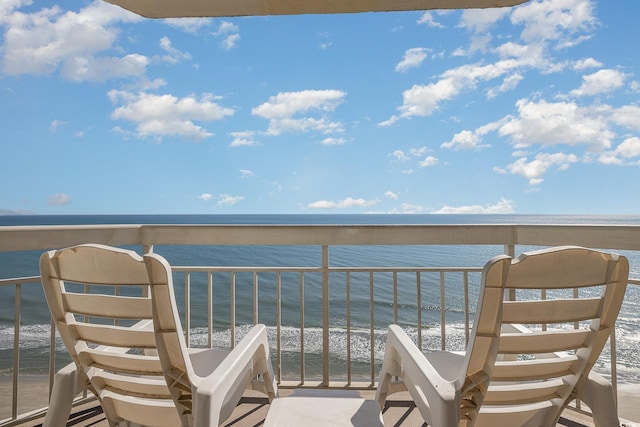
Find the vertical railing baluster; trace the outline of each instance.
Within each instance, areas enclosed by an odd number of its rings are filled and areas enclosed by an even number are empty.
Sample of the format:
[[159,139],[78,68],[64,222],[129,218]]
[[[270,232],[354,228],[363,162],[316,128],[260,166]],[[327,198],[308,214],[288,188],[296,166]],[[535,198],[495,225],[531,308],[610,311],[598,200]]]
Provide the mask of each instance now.
[[441,350],[445,351],[446,347],[446,329],[445,324],[446,326],[445,305],[446,304],[445,297],[445,276],[443,270],[440,273],[440,302],[441,324]]
[[351,351],[351,289],[351,277],[350,272],[346,271],[346,326],[347,356],[347,384],[351,384],[352,378]]
[[55,348],[56,328],[54,319],[51,316],[50,329],[49,357],[49,385],[48,402],[51,398],[55,373],[55,369],[56,353]]
[[618,393],[617,366],[617,360],[616,333],[616,326],[614,322],[610,335],[610,351],[611,377],[611,381],[616,409],[618,408]]
[[[579,297],[579,292],[578,288],[574,288],[573,291],[573,297],[574,299],[578,299]],[[580,328],[579,321],[575,321],[574,324],[574,329],[578,329]]]
[[[547,298],[547,289],[542,289],[541,292],[541,298],[542,300],[546,300]],[[547,323],[543,323],[541,326],[542,331],[547,331]]]
[[305,379],[305,348],[304,344],[305,326],[305,315],[304,311],[305,307],[304,300],[304,272],[300,272],[300,280],[299,284],[300,292],[300,383],[304,385]]
[[469,297],[468,276],[468,272],[464,270],[463,275],[464,299],[464,303],[465,333],[465,348],[469,341],[470,326],[469,303]]
[[372,387],[375,383],[375,323],[374,314],[375,310],[374,301],[374,273],[370,271],[369,278],[369,290],[370,320],[370,379]]
[[329,317],[329,275],[328,271],[329,265],[329,249],[327,245],[322,245],[322,328],[322,340],[323,344],[322,355],[322,363],[323,369],[322,380],[322,384],[325,388],[329,386]]
[[258,311],[258,273],[254,271],[253,274],[253,321],[254,325],[258,323],[259,318]]
[[208,340],[208,344],[209,348],[213,348],[212,334],[213,336],[213,275],[212,271],[207,271],[207,291],[208,295],[207,302],[207,318]]
[[[515,245],[511,244],[505,244],[504,247],[504,253],[512,258],[515,257]],[[514,289],[509,289],[508,296],[508,300],[511,301],[515,301],[516,299],[516,290]]]
[[397,278],[398,276],[397,271],[394,271],[393,274],[393,323],[396,324],[398,323],[398,293],[397,295],[398,287],[398,282]]
[[277,363],[277,371],[276,376],[280,382],[281,380],[281,362],[282,364],[281,355],[281,273],[279,270],[276,274],[276,341],[277,349],[276,353]]
[[191,328],[190,325],[190,273],[185,271],[185,284],[184,295],[185,317],[185,329],[184,333],[185,335],[185,339],[187,347],[190,347]]
[[233,350],[236,342],[235,338],[236,316],[236,309],[235,311],[236,303],[236,297],[235,293],[236,289],[236,272],[232,271],[230,274],[230,342],[230,346]]
[[[154,245],[152,244],[143,244],[142,247],[142,253],[145,254],[149,254],[153,253],[154,249]],[[149,286],[144,286],[142,290],[142,296],[145,297],[150,297],[150,290]]]
[[416,283],[417,291],[416,289],[417,307],[417,346],[421,351],[423,350],[422,345],[422,309],[421,286],[421,274],[418,270],[416,273]]
[[13,355],[12,400],[12,419],[16,419],[18,414],[17,412],[18,398],[18,387],[20,363],[20,333],[21,311],[21,285],[19,282],[15,287],[14,316],[14,344]]

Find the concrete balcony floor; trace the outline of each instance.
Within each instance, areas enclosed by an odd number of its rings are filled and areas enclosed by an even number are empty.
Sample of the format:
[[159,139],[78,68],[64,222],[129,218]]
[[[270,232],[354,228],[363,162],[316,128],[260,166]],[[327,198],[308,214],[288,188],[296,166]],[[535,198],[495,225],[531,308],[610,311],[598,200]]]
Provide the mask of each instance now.
[[[232,415],[223,425],[227,427],[245,427],[262,426],[269,407],[268,400],[260,394],[249,391],[245,394]],[[414,404],[404,393],[398,393],[389,400],[383,414],[385,426],[394,427],[421,427],[426,426]],[[72,413],[67,426],[82,427],[109,427],[100,406],[95,400],[73,408]],[[567,427],[590,427],[594,425],[590,417],[571,409],[566,409],[557,425]],[[22,427],[37,427],[42,426],[43,418],[39,418],[19,424]],[[360,391],[363,397],[367,399],[374,399],[375,391]],[[623,421],[623,427],[637,427],[638,423]],[[293,390],[281,389],[279,394],[284,397],[290,394]]]

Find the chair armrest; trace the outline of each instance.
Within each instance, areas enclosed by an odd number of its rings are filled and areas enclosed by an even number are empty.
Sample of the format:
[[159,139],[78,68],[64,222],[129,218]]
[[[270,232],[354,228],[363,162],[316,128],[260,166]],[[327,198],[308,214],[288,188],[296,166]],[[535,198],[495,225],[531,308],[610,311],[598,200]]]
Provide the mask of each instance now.
[[443,378],[438,369],[428,360],[399,326],[391,324],[388,329],[387,343],[376,396],[378,402],[382,409],[389,393],[391,378],[396,376],[401,378],[424,419],[429,425],[442,426],[449,426],[458,425],[460,410],[460,388],[456,384],[456,380],[450,380]]
[[193,411],[195,427],[216,426],[230,416],[251,379],[257,375],[264,375],[266,393],[270,401],[278,395],[277,387],[269,355],[269,349],[265,325],[256,325],[249,332],[209,376],[193,378],[193,387],[194,406]]

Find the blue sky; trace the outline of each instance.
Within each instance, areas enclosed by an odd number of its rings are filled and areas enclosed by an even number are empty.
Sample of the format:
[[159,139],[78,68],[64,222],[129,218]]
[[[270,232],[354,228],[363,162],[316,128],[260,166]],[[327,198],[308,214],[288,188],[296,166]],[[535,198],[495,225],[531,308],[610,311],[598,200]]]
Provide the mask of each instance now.
[[460,213],[628,214],[640,212],[636,188],[640,177],[640,57],[638,53],[640,1],[534,0],[514,8],[480,10],[379,13],[344,15],[162,20],[147,20],[99,0],[57,3],[49,1],[0,0],[0,214],[265,213]]

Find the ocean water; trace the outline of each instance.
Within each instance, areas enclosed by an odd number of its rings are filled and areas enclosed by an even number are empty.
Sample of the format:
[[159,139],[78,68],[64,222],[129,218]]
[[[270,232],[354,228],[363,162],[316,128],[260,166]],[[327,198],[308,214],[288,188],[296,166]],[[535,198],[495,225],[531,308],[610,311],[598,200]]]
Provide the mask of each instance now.
[[[472,215],[100,215],[88,216],[67,215],[63,216],[0,216],[0,225],[141,224],[632,224],[640,224],[640,216]],[[481,267],[491,257],[504,251],[501,246],[417,246],[331,247],[330,258],[331,266],[439,267],[446,266]],[[321,266],[320,247],[176,246],[156,245],[154,251],[164,256],[172,265],[295,266]],[[21,369],[30,372],[44,372],[48,366],[50,319],[40,285],[22,287]],[[637,382],[640,378],[640,286],[630,286],[618,322],[617,334],[618,368],[621,381]],[[369,335],[369,274],[364,273],[351,276],[351,353],[354,375],[367,375],[371,346]],[[300,322],[298,309],[300,305],[298,273],[282,274],[282,372],[284,376],[299,374]],[[316,273],[305,275],[305,366],[307,379],[318,375],[322,351],[321,306],[321,276]],[[330,343],[332,359],[338,373],[346,369],[346,313],[344,277],[330,277],[331,323]],[[423,275],[421,310],[423,331],[424,349],[440,349],[440,330],[439,273]],[[464,349],[464,302],[460,276],[447,274],[447,299],[445,305],[447,320],[447,349],[458,350]],[[375,329],[374,352],[378,361],[383,357],[386,327],[393,319],[391,275],[376,274],[375,299]],[[214,274],[213,341],[215,346],[228,347],[230,340],[229,309],[230,294],[228,274]],[[194,273],[191,279],[191,344],[197,346],[207,344],[206,316],[207,275]],[[0,290],[0,374],[11,367],[13,342],[13,287]],[[417,333],[416,316],[415,273],[399,274],[399,323],[414,337]],[[0,253],[0,278],[7,278],[38,275],[38,261],[41,251]],[[261,274],[259,290],[260,312],[259,321],[268,325],[270,339],[275,340],[275,274]],[[250,324],[253,320],[252,298],[240,298],[252,292],[252,275],[239,273],[236,278],[236,324]],[[621,252],[630,258],[631,277],[640,277],[640,253]],[[476,298],[480,274],[470,274],[470,301]],[[58,367],[69,362],[62,344],[58,339],[56,352]],[[182,274],[174,276],[179,307],[184,297]],[[605,369],[610,359],[607,352],[598,367]],[[246,326],[237,330],[237,339],[247,331]],[[531,249],[518,246],[517,253]],[[139,252],[141,247],[131,247]]]

